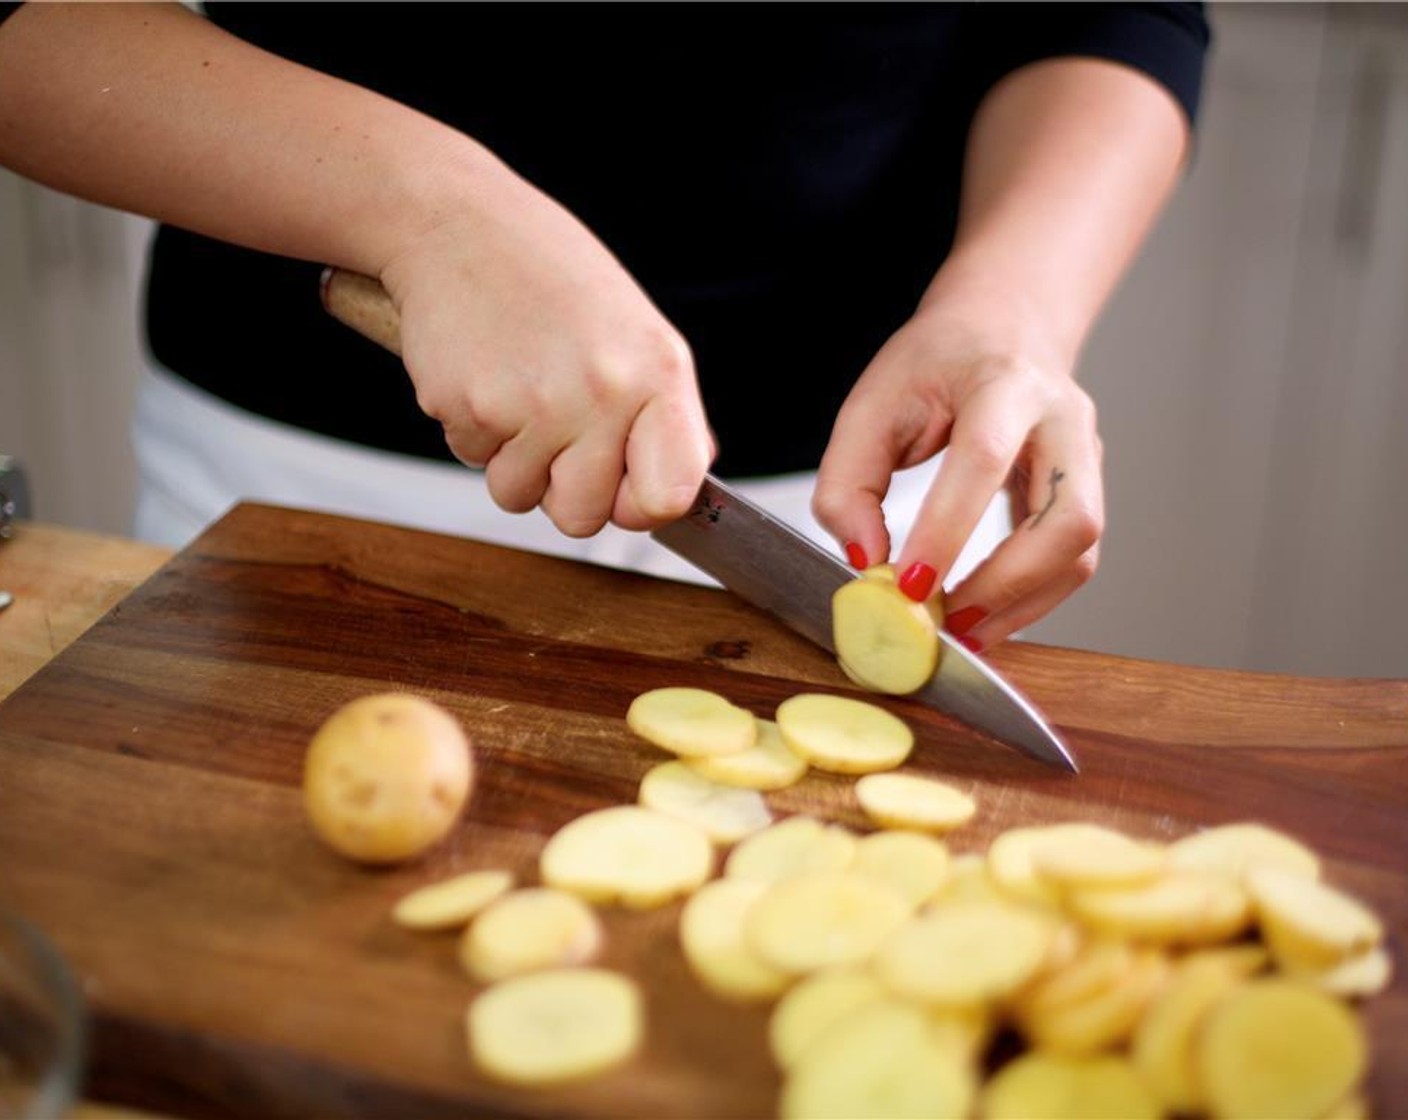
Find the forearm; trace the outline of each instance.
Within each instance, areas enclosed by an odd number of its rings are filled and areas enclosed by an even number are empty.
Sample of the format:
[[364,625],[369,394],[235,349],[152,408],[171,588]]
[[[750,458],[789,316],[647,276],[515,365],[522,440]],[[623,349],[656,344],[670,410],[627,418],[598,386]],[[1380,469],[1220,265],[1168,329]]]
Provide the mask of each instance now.
[[174,4],[27,4],[0,28],[0,164],[64,192],[253,248],[378,274],[403,246],[450,208],[512,192],[523,184],[473,140],[387,98],[261,51]]
[[971,128],[958,228],[952,253],[926,294],[924,303],[947,299],[997,301],[1009,308],[1022,333],[1030,332],[1032,346],[1068,369],[1107,297],[1134,256],[1177,181],[1188,147],[1189,125],[1175,100],[1164,88],[1135,70],[1100,60],[1062,58],[1030,65],[1006,77],[984,99]]

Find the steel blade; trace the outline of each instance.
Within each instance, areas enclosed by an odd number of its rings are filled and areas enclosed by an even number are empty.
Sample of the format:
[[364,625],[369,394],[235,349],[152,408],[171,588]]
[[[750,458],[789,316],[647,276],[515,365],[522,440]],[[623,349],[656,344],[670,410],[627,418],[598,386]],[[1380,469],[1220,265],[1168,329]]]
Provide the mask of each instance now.
[[[655,539],[753,605],[770,612],[795,631],[834,654],[830,603],[836,589],[856,576],[855,572],[795,529],[768,513],[717,479],[708,475],[692,508],[684,518],[651,532]],[[940,630],[943,648],[937,673],[928,685],[909,696],[1037,759],[1075,772],[1078,768],[1072,754],[1033,705],[992,668]]]

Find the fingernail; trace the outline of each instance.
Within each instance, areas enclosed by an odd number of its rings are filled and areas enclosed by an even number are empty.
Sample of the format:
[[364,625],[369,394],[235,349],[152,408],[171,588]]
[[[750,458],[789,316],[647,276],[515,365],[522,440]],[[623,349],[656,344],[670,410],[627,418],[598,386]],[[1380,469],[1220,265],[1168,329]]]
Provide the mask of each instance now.
[[980,606],[972,605],[953,612],[945,617],[944,627],[955,637],[961,637],[988,616],[988,611]]
[[844,549],[848,560],[853,568],[863,571],[869,567],[867,556],[863,548],[856,541],[845,542]]
[[958,637],[958,641],[967,649],[971,652],[976,654],[980,654],[984,648],[982,643],[971,637],[965,635]]
[[937,578],[937,573],[933,567],[923,562],[915,562],[908,567],[900,577],[898,586],[905,595],[917,602],[923,602],[929,598]]

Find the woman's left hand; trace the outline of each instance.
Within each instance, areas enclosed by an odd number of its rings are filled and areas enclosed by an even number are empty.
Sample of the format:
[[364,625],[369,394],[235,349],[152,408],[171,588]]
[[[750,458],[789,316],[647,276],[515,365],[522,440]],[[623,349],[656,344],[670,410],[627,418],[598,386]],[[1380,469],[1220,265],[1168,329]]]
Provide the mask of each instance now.
[[819,472],[813,510],[823,526],[844,544],[854,566],[887,561],[892,545],[880,506],[895,472],[921,463],[948,449],[895,565],[903,591],[918,602],[934,596],[994,496],[1007,486],[1013,498],[1013,533],[946,597],[947,629],[975,651],[987,648],[1046,615],[1092,576],[1104,521],[1100,446],[1093,403],[1070,376],[1073,359],[1032,325],[1039,318],[1000,292],[936,291],[878,353],[855,386],[839,414]]

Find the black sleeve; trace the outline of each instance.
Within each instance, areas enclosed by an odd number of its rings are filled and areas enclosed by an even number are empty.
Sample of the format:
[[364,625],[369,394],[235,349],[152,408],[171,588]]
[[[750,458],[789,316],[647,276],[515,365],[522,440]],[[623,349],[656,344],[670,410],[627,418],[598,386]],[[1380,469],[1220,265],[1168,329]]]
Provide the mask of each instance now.
[[8,0],[4,0],[4,2],[0,2],[0,25],[21,6],[22,0],[19,2],[8,2]]
[[989,87],[1014,69],[1042,59],[1063,56],[1094,57],[1122,63],[1143,72],[1167,88],[1183,109],[1191,125],[1197,121],[1205,60],[1213,38],[1204,3],[978,3],[967,10],[981,31],[975,40],[982,44],[978,80]]

